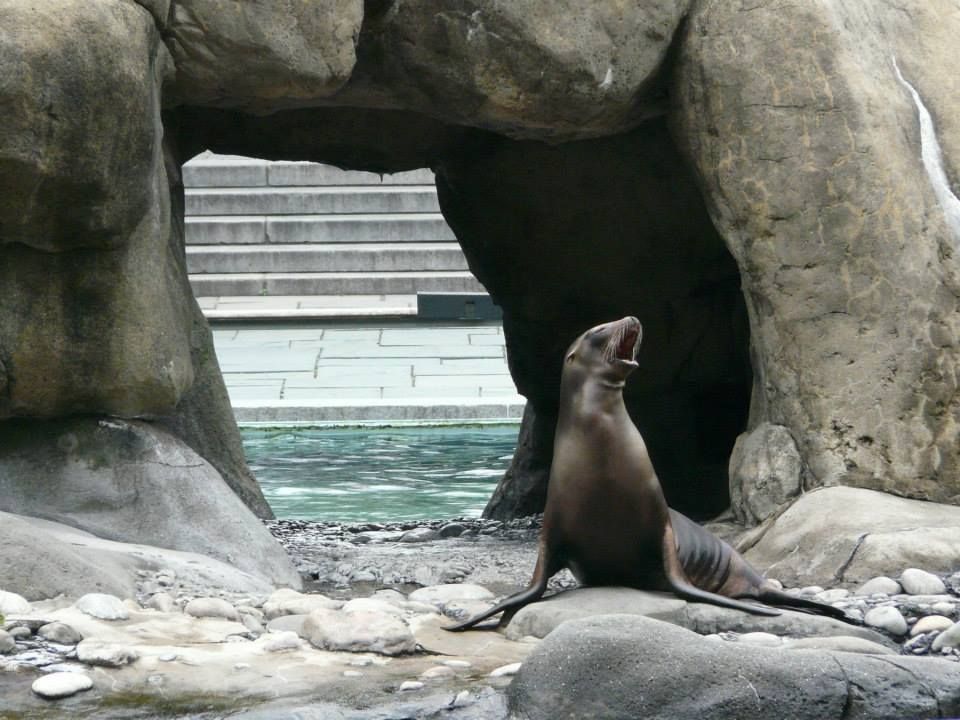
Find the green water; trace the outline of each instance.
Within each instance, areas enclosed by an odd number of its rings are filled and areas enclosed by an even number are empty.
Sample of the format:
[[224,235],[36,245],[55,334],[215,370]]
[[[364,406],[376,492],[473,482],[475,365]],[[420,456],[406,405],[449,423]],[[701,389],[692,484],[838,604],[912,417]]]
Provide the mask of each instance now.
[[389,522],[460,517],[479,517],[496,485],[509,464],[516,445],[517,426],[498,427],[300,430],[243,430],[243,440],[248,462],[277,518],[349,522]]

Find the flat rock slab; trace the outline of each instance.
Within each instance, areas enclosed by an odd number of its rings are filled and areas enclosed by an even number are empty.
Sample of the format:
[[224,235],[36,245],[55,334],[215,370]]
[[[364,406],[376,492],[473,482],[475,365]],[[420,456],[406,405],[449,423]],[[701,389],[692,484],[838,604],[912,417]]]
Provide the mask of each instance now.
[[88,690],[93,687],[93,682],[87,675],[73,672],[58,672],[46,675],[35,680],[32,685],[33,692],[47,699],[56,699],[70,696],[82,691]]
[[759,616],[731,609],[699,603],[691,603],[668,594],[613,587],[609,588],[580,588],[559,593],[543,601],[526,606],[517,613],[508,626],[505,633],[508,638],[518,640],[526,636],[544,638],[565,621],[609,614],[623,614],[653,618],[686,628],[703,635],[724,632],[763,632],[796,638],[840,636],[855,637],[885,646],[892,645],[886,637],[870,629],[848,624],[831,618],[782,609],[779,616]]
[[861,718],[954,717],[960,712],[960,675],[954,662],[939,659],[879,656],[814,650],[795,651],[709,641],[675,625],[637,616],[611,615],[568,622],[551,634],[526,660],[508,691],[509,710],[525,720],[551,720],[564,717],[628,718],[708,718],[712,720],[768,720],[775,717],[802,720],[849,717]]
[[777,578],[789,586],[817,585],[834,586],[840,583],[863,583],[878,576],[899,577],[906,568],[919,568],[940,573],[953,572],[960,564],[960,507],[907,499],[876,491],[845,487],[832,487],[806,493],[776,520],[744,555],[763,574]]

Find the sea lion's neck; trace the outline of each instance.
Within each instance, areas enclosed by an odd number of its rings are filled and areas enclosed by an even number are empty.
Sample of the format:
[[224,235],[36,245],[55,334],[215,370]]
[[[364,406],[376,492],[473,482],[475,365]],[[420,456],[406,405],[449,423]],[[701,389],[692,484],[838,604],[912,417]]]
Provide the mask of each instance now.
[[576,417],[589,420],[592,416],[615,416],[627,413],[623,397],[624,382],[620,380],[611,380],[597,376],[592,376],[587,378],[576,387],[562,389],[561,393],[560,418]]

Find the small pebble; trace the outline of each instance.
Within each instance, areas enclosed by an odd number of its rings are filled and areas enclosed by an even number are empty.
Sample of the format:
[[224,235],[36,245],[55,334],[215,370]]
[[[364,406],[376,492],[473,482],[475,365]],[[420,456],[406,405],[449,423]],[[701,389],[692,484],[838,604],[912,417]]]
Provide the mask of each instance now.
[[83,596],[74,603],[74,607],[84,613],[94,618],[111,621],[116,620],[125,620],[129,618],[129,611],[121,600],[115,596],[101,593],[91,593]]
[[874,608],[866,613],[864,620],[865,624],[884,630],[894,635],[901,636],[907,632],[908,626],[906,621],[901,613],[894,607],[884,606]]
[[771,647],[779,647],[782,643],[782,639],[774,634],[759,631],[746,633],[739,636],[738,640],[743,643],[760,646]]
[[343,677],[352,678],[358,678],[363,677],[364,673],[354,670],[347,670],[342,673]]
[[177,661],[178,655],[174,653],[165,653],[158,657],[159,661],[164,662],[172,662]]
[[901,591],[901,586],[897,581],[885,576],[879,576],[867,581],[854,591],[854,595],[865,596],[869,596],[878,594],[891,595],[899,594]]
[[160,612],[168,613],[173,612],[177,609],[174,599],[168,594],[163,591],[152,596],[147,602],[147,607],[152,608]]
[[520,662],[502,666],[495,669],[489,673],[489,677],[493,678],[513,676],[518,672],[521,666]]
[[843,588],[827,589],[817,595],[817,600],[824,603],[829,604],[845,599],[850,595],[850,591]]
[[14,652],[16,649],[16,641],[9,633],[1,629],[0,630],[0,654],[8,654]]
[[948,649],[960,647],[960,622],[956,622],[950,627],[939,634],[935,639],[932,646],[933,650],[938,652],[944,649]]
[[912,595],[936,595],[945,593],[946,589],[945,585],[939,577],[933,574],[917,568],[910,568],[903,571],[900,577],[900,583],[905,593]]
[[38,631],[38,635],[49,641],[64,645],[75,645],[82,641],[83,637],[80,633],[70,626],[60,622],[54,622],[42,626]]
[[185,606],[184,611],[187,614],[197,618],[219,618],[236,621],[240,619],[239,614],[232,604],[220,598],[198,598],[191,601]]
[[252,666],[248,663],[244,663],[235,663],[233,667],[235,671],[241,671],[249,668]]
[[474,699],[468,690],[463,690],[457,694],[450,704],[449,708],[459,708],[466,707],[474,703]]
[[449,666],[442,665],[430,668],[421,673],[420,678],[423,679],[431,679],[454,676],[455,670]]
[[824,587],[813,585],[800,588],[799,593],[802,596],[806,596],[817,595],[824,592]]
[[459,669],[466,669],[472,667],[472,663],[468,661],[462,660],[446,660],[441,663],[452,668]]
[[416,691],[422,689],[424,686],[424,682],[408,680],[403,682],[399,687],[399,691],[402,692]]
[[26,614],[31,611],[30,603],[22,596],[13,592],[0,591],[0,614],[5,616]]
[[941,632],[947,629],[953,625],[953,621],[946,617],[938,615],[930,615],[917,620],[910,630],[910,635],[914,636],[931,632]]
[[71,672],[56,672],[41,677],[34,681],[31,687],[32,691],[43,698],[54,699],[68,697],[82,691],[88,690],[93,687],[93,682],[87,675]]

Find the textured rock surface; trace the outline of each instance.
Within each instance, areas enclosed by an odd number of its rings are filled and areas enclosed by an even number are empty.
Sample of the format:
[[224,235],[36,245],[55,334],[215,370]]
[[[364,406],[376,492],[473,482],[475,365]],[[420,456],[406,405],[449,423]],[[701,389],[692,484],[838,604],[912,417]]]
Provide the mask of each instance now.
[[796,651],[706,641],[694,633],[646,618],[615,615],[568,622],[548,637],[525,661],[507,694],[512,713],[529,720],[565,717],[671,718],[696,717],[745,720],[790,717],[798,720],[832,718],[954,717],[960,710],[960,677],[953,662],[923,658],[900,658],[814,650]]
[[550,138],[571,138],[614,133],[630,127],[646,115],[661,112],[659,73],[675,33],[689,5],[689,0],[654,0],[625,13],[623,4],[610,0],[583,4],[566,1],[520,0],[516,2],[410,0],[368,6],[359,52],[358,70],[341,100],[346,104],[399,106],[461,124],[498,130],[512,136]]
[[880,6],[862,0],[854,2],[816,2],[786,7],[779,4],[700,3],[692,14],[681,42],[671,117],[678,143],[696,169],[714,221],[739,264],[749,313],[755,375],[751,426],[767,420],[788,427],[810,472],[808,486],[846,484],[938,501],[956,502],[960,494],[960,457],[956,452],[960,398],[957,389],[960,277],[956,251],[960,237],[951,231],[922,160],[917,108],[895,74],[894,58],[934,115],[946,171],[956,187],[960,165],[960,120],[955,105],[960,88],[947,38],[960,33],[960,17],[949,0]]
[[745,433],[736,440],[730,459],[730,495],[732,509],[738,520],[750,526],[766,519],[800,492],[803,465],[796,444],[786,427],[763,423],[749,433]]
[[180,440],[147,423],[87,418],[44,424],[45,433],[32,432],[29,424],[0,426],[0,510],[62,522],[110,540],[142,543],[207,555],[280,584],[299,585],[299,579],[285,553],[259,521],[229,489],[216,471]]
[[780,616],[760,616],[701,603],[691,603],[671,595],[621,588],[583,588],[562,592],[544,601],[526,606],[515,615],[506,629],[506,637],[516,640],[529,636],[544,638],[566,621],[612,614],[643,616],[677,625],[701,634],[726,632],[747,633],[768,633],[796,638],[842,636],[849,636],[881,645],[889,644],[883,636],[869,629],[853,626],[831,618],[782,609]]
[[173,6],[167,41],[176,63],[178,73],[174,93],[178,101],[190,104],[238,107],[254,110],[268,110],[317,100],[335,93],[349,78],[355,62],[355,45],[363,16],[363,0],[285,0],[269,3],[229,0],[178,0]]
[[950,572],[960,565],[960,508],[896,497],[883,493],[855,488],[825,488],[804,495],[775,521],[744,556],[761,571],[782,580],[787,586],[800,586],[813,583],[831,585],[843,582],[859,584],[878,576],[898,577],[906,567],[922,567],[934,572]]

